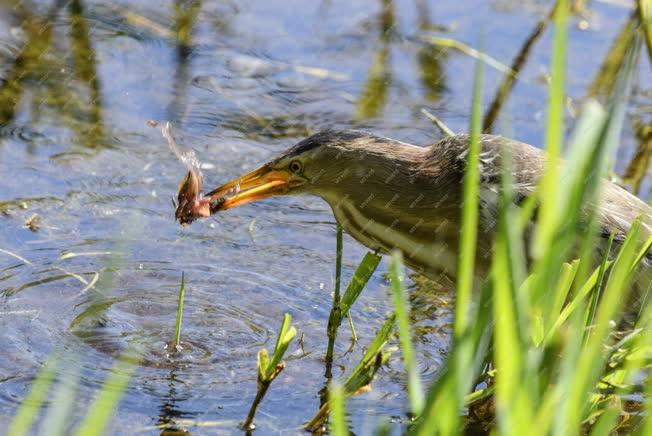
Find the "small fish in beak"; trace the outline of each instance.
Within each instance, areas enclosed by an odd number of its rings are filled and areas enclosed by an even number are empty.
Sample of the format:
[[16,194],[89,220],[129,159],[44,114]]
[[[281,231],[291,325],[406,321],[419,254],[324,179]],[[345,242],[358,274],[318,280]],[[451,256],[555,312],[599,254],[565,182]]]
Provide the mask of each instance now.
[[[237,185],[233,186],[228,190],[224,191],[222,196],[218,198],[214,196],[204,198],[202,193],[203,183],[203,176],[200,168],[201,166],[193,151],[183,152],[180,149],[172,135],[169,122],[167,122],[161,127],[161,131],[171,150],[187,169],[188,173],[180,184],[177,196],[177,204],[175,212],[175,219],[179,221],[183,226],[191,223],[198,218],[207,217],[211,215],[211,209],[218,208],[220,204],[225,202],[229,197],[238,193],[240,188]],[[156,122],[150,122],[150,126],[157,126]]]

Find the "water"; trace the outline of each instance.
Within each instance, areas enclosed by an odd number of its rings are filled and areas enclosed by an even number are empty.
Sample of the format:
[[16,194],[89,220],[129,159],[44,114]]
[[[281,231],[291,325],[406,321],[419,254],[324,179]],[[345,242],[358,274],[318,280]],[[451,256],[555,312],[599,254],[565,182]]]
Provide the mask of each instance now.
[[[256,417],[257,434],[302,433],[301,425],[317,411],[324,378],[325,332],[334,280],[335,224],[327,205],[316,197],[269,199],[182,228],[173,222],[172,198],[184,172],[157,129],[147,126],[147,120],[171,120],[178,143],[195,150],[203,163],[207,189],[250,170],[307,135],[325,127],[357,127],[424,145],[441,136],[419,109],[426,107],[458,132],[467,128],[474,60],[461,52],[419,44],[418,38],[429,33],[485,47],[489,55],[508,65],[550,6],[541,2],[483,1],[293,1],[88,3],[4,2],[0,5],[0,175],[0,322],[2,326],[0,372],[0,428],[9,422],[40,368],[56,352],[58,386],[76,385],[69,429],[77,423],[123,349],[129,345],[144,347],[144,357],[111,424],[112,432],[157,434],[157,423],[180,427],[189,419],[203,423],[188,430],[200,434],[229,434],[244,419],[256,389],[256,354],[261,347],[272,348],[284,313],[291,313],[304,345],[290,345],[287,370],[274,382]],[[569,123],[630,11],[618,2],[591,2],[591,10],[571,20],[568,67]],[[500,116],[496,130],[537,145],[542,143],[547,91],[545,83],[551,39],[549,28],[537,41]],[[411,289],[419,363],[425,381],[430,379],[446,355],[451,296],[416,277]],[[351,426],[358,434],[370,431],[381,418],[404,419],[406,410],[405,381],[397,352],[386,367],[381,369],[371,391],[348,401]],[[343,380],[392,308],[383,263],[352,311],[360,342],[349,355],[348,327],[341,326],[333,375]],[[641,60],[614,169],[623,175],[640,145],[636,132],[649,125],[652,96],[649,61]],[[184,353],[168,356],[164,345],[173,336],[180,271],[186,272],[187,291],[182,334]],[[345,284],[366,250],[345,235]],[[487,66],[485,107],[492,98],[503,74]],[[650,199],[650,178],[638,177],[638,195]],[[23,226],[35,213],[39,218],[36,232]],[[95,288],[83,291],[98,274]]]

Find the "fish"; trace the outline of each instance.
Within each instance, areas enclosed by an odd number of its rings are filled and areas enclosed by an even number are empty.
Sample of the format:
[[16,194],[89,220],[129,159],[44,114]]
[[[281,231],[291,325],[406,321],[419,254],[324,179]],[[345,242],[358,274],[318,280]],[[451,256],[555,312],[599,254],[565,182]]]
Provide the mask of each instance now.
[[[223,196],[219,198],[205,198],[202,193],[204,177],[201,171],[201,164],[193,151],[182,152],[179,146],[172,135],[169,121],[165,122],[161,127],[161,133],[168,143],[170,149],[179,160],[186,168],[188,172],[180,184],[178,189],[175,213],[175,220],[184,226],[189,225],[197,219],[210,216],[212,208],[216,208],[230,196],[236,194],[238,190],[237,187],[228,192]],[[150,120],[150,126],[156,126],[159,124]]]

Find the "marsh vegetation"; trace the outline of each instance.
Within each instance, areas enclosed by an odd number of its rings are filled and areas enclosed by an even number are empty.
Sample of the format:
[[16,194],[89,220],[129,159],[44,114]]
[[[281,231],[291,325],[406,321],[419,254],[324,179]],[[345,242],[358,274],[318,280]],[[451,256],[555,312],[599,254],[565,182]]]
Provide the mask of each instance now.
[[[645,298],[632,318],[627,301],[652,243],[639,222],[614,250],[594,259],[595,232],[576,233],[579,205],[599,195],[598,176],[610,177],[650,203],[652,139],[652,6],[649,1],[495,2],[404,1],[238,2],[107,3],[75,0],[68,2],[0,1],[0,221],[0,317],[4,358],[0,362],[0,418],[11,434],[225,433],[300,434],[306,430],[336,434],[489,432],[546,434],[652,432],[650,383],[652,308]],[[550,165],[533,200],[520,210],[512,209],[509,173],[503,175],[490,276],[481,289],[472,290],[478,176],[471,164],[466,178],[459,280],[454,290],[406,271],[399,252],[383,260],[343,234],[326,205],[314,198],[283,198],[266,201],[183,228],[174,223],[173,197],[184,170],[150,120],[171,120],[178,142],[197,151],[205,177],[227,181],[322,127],[361,128],[426,145],[451,132],[470,132],[475,146],[480,132],[501,133],[539,146],[571,163],[564,168]],[[534,261],[526,263],[521,234],[535,212],[539,217]]]

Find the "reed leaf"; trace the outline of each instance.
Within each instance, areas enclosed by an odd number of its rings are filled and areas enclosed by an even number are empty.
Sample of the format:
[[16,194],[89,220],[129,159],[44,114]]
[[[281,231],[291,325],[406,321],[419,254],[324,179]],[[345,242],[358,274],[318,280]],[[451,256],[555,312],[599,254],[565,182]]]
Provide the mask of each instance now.
[[408,391],[410,402],[411,410],[414,415],[419,415],[423,408],[424,399],[421,381],[418,371],[412,343],[409,315],[409,304],[406,290],[403,283],[403,278],[404,272],[401,252],[393,252],[390,264],[390,269],[389,274],[393,296],[402,354],[408,379]]

